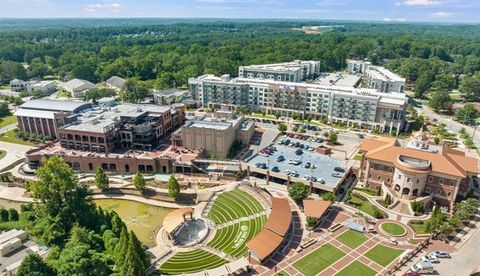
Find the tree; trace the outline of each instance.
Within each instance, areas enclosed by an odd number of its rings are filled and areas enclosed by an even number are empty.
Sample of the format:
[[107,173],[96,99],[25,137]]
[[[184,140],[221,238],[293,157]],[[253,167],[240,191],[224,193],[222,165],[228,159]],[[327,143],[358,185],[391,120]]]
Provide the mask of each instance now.
[[149,92],[147,87],[142,83],[135,79],[127,79],[127,80],[124,85],[123,89],[120,94],[120,98],[125,102],[135,103],[140,101],[147,97]]
[[96,187],[99,189],[103,190],[108,188],[109,186],[109,179],[107,175],[103,169],[101,167],[97,167],[95,178]]
[[328,136],[328,140],[333,143],[336,143],[338,139],[338,138],[337,134],[333,131],[331,131]]
[[[130,238],[128,244],[127,250],[125,256],[125,258],[122,269],[122,275],[127,276],[133,275],[137,276],[141,276],[146,275],[146,273],[143,260],[136,249],[133,238]],[[130,236],[132,237],[132,233]]]
[[434,77],[433,72],[429,71],[424,71],[415,82],[415,90],[414,90],[416,99],[417,98],[423,98],[426,92],[430,87],[434,81]]
[[178,182],[174,176],[172,174],[169,179],[167,185],[168,189],[168,193],[169,197],[176,199],[180,194],[180,186]]
[[278,125],[278,129],[281,133],[285,133],[287,130],[287,125],[285,123],[281,123]]
[[322,197],[324,200],[334,202],[336,198],[334,194],[330,192],[329,192],[322,194]]
[[136,189],[143,192],[146,186],[146,183],[142,173],[138,171],[137,172],[133,179],[133,184],[135,188]]
[[129,244],[129,235],[126,227],[124,227],[121,232],[119,240],[115,247],[115,254],[114,256],[116,264],[116,270],[121,271],[121,268],[122,269]]
[[453,101],[450,96],[450,94],[446,91],[437,91],[435,92],[434,92],[428,104],[435,112],[444,111],[451,111],[452,107]]
[[11,221],[18,221],[19,219],[19,215],[16,209],[12,208],[9,208],[8,211],[8,220]]
[[0,208],[0,222],[7,222],[9,217],[9,215],[8,211],[4,208]]
[[290,187],[288,191],[289,192],[289,196],[296,202],[300,202],[304,199],[308,197],[309,193],[309,187],[300,182],[294,182]]
[[477,111],[472,103],[466,103],[464,107],[460,108],[456,113],[455,116],[456,120],[464,124],[470,125],[475,123],[478,116],[478,111]]
[[297,132],[299,128],[298,125],[294,125],[292,128],[292,131]]
[[281,117],[281,113],[278,111],[274,112],[273,116],[274,115],[276,119],[279,119]]
[[466,100],[471,101],[476,101],[480,100],[480,76],[476,76],[472,77],[465,77],[461,82],[461,86],[460,84],[459,91],[462,93]]
[[306,223],[307,227],[311,228],[315,226],[316,221],[315,218],[308,216],[306,218]]
[[56,275],[55,271],[36,253],[29,253],[23,260],[20,265],[15,275],[20,276],[51,276]]

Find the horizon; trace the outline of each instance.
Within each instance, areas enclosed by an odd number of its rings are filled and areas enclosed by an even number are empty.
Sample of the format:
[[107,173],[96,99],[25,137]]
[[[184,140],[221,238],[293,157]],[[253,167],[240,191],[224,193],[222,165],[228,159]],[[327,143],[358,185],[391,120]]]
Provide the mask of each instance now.
[[[182,19],[245,19],[288,20],[343,21],[388,22],[400,23],[409,22],[479,24],[478,10],[480,12],[480,2],[473,0],[390,0],[386,1],[370,0],[361,2],[353,0],[319,0],[315,1],[299,0],[244,0],[187,0],[183,1],[167,0],[159,2],[152,0],[129,0],[95,1],[81,0],[73,2],[61,0],[5,0],[0,2],[0,19],[145,19],[149,18]],[[42,13],[37,13],[40,8]]]

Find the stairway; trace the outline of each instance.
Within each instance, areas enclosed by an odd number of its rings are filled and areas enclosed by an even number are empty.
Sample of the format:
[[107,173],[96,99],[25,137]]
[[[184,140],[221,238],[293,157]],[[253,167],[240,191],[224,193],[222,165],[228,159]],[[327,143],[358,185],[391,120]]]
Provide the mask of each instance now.
[[399,202],[392,210],[398,213],[404,214],[407,215],[414,215],[410,213],[410,210],[408,204],[410,203],[399,200]]

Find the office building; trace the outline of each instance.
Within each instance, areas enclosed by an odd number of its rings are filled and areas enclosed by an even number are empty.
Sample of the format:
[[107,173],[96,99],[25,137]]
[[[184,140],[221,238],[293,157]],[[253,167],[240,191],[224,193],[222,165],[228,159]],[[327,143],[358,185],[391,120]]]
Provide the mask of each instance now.
[[73,98],[83,98],[83,95],[84,97],[86,91],[96,88],[96,86],[92,83],[86,80],[78,79],[74,79],[67,82],[63,85],[63,89],[69,93],[70,93]]
[[296,82],[300,82],[314,79],[319,76],[320,72],[320,61],[308,61],[294,60],[296,61],[282,63],[257,65],[241,66],[239,68],[239,77],[244,78],[272,79],[272,80]]

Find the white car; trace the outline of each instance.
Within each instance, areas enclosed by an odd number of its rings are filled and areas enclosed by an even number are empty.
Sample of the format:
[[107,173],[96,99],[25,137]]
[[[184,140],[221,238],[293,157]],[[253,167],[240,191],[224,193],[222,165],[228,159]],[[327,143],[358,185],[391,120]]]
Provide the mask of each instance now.
[[428,261],[432,263],[439,263],[439,261],[437,257],[435,255],[431,254],[430,255],[426,255],[421,258],[422,261]]
[[450,258],[450,254],[448,252],[442,251],[433,251],[430,255],[434,256],[438,258]]

